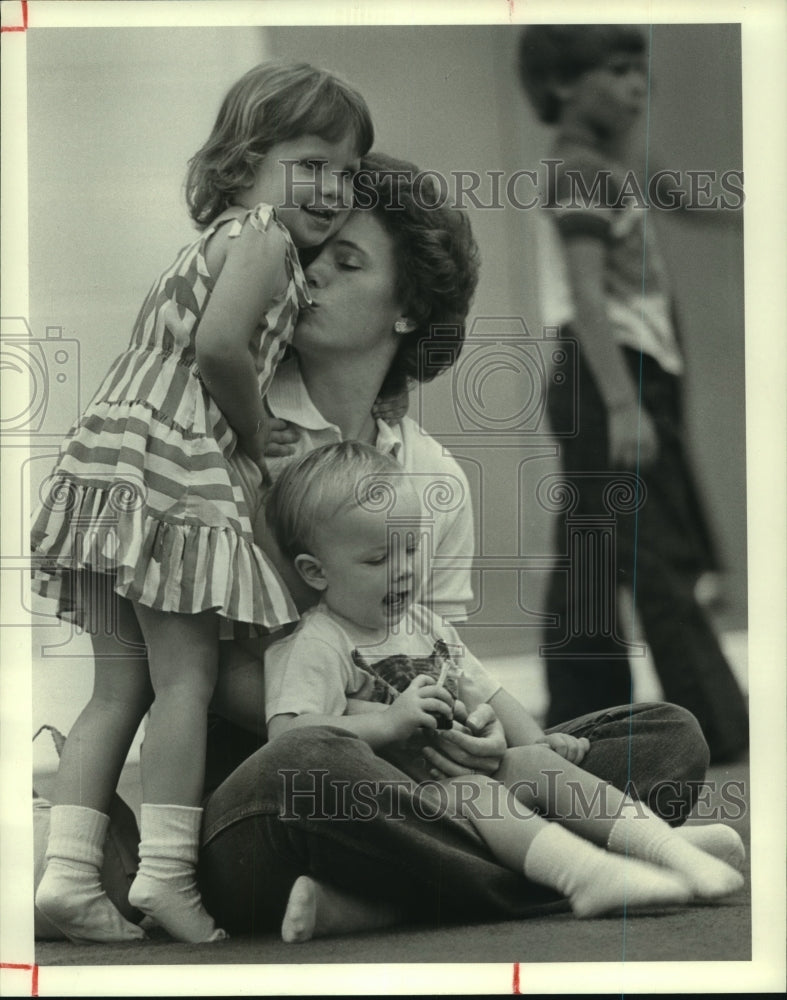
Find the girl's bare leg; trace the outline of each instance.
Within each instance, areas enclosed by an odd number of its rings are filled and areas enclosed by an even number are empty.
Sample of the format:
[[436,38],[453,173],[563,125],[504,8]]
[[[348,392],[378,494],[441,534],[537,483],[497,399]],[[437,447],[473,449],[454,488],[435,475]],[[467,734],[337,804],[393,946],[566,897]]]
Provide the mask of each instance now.
[[[542,743],[509,749],[496,775],[525,806],[539,810],[579,836],[621,854],[625,854],[672,869],[683,877],[697,897],[705,899],[721,898],[741,888],[744,880],[735,868],[702,850],[687,838],[680,835],[644,805],[566,760]],[[734,831],[724,841],[739,840]]]
[[199,806],[203,791],[208,707],[215,687],[218,665],[218,623],[215,614],[181,615],[135,605],[135,612],[147,644],[151,680],[155,696],[141,753],[143,796],[141,823],[140,868],[129,895],[129,901],[155,920],[177,939],[196,943],[222,940],[226,935],[205,910],[195,881],[202,813]]
[[36,894],[36,905],[69,939],[77,941],[129,941],[145,937],[141,929],[125,920],[105,893],[101,881],[104,843],[109,823],[107,813],[133,738],[153,698],[143,649],[133,649],[132,644],[145,645],[131,603],[113,592],[110,577],[84,572],[79,581],[94,653],[94,685],[91,697],[69,733],[63,750],[52,798],[51,822],[47,853],[48,864]]

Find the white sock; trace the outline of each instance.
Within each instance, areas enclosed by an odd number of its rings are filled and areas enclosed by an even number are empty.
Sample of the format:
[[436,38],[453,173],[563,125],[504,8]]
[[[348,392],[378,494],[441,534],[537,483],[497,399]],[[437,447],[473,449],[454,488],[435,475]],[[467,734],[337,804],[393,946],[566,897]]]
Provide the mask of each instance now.
[[673,833],[687,842],[731,866],[737,871],[742,870],[746,856],[746,852],[742,839],[733,828],[724,824],[719,823],[700,825],[684,825],[678,828],[673,828]]
[[645,907],[681,904],[690,899],[690,890],[681,878],[651,865],[610,854],[550,821],[533,839],[525,856],[524,873],[528,879],[555,889],[568,899],[576,917],[590,917],[612,912]]
[[36,894],[35,905],[71,942],[127,942],[143,939],[145,935],[142,929],[124,918],[106,894],[101,881],[101,869],[103,862],[103,848],[109,824],[109,817],[93,809],[76,805],[54,805],[50,812],[50,831],[46,855],[47,865]]
[[202,809],[192,807],[143,803],[141,809],[140,867],[129,893],[129,901],[158,923],[177,940],[194,943],[206,943],[226,939],[226,933],[216,927],[213,919],[204,908],[196,883],[196,872]]
[[709,900],[722,898],[741,888],[744,883],[742,875],[729,865],[697,847],[687,839],[676,834],[669,825],[649,810],[641,803],[630,802],[625,811],[613,826],[607,844],[610,851],[629,855],[674,870],[686,880],[696,897]]

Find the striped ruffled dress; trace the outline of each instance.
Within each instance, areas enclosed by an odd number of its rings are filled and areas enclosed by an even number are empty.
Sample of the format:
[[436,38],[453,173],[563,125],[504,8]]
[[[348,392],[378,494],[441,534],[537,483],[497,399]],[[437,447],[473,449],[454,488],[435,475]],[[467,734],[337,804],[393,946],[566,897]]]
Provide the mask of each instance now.
[[250,623],[245,629],[223,622],[221,634],[256,634],[255,626],[273,628],[299,618],[286,587],[253,538],[248,484],[261,488],[260,470],[237,446],[237,436],[201,382],[196,361],[196,331],[213,289],[204,254],[207,241],[220,225],[230,226],[228,236],[235,237],[251,225],[262,240],[272,225],[286,234],[288,286],[271,304],[252,341],[261,393],[266,391],[277,364],[292,335],[298,312],[310,299],[296,249],[270,206],[260,205],[253,210],[231,209],[219,216],[153,285],[138,315],[128,349],[117,358],[89,406],[65,438],[54,471],[41,492],[45,498],[34,516],[31,538],[34,558],[33,590],[57,601],[57,615],[85,628],[85,617],[78,589],[79,569],[113,575],[117,594],[158,610],[192,614],[211,609],[231,623]]

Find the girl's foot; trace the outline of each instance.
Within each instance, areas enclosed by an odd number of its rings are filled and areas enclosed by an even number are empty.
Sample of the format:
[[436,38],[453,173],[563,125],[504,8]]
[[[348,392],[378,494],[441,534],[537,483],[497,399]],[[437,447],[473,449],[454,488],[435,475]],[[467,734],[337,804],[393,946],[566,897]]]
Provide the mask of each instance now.
[[155,921],[177,940],[192,943],[210,943],[225,940],[228,936],[224,930],[216,927],[213,919],[204,907],[192,872],[168,873],[166,881],[140,872],[136,876],[129,893],[129,902]]
[[35,896],[35,905],[45,917],[73,943],[99,942],[104,943],[123,942],[127,943],[144,939],[146,935],[140,927],[126,920],[113,904],[103,889],[98,869],[89,864],[53,858],[49,861]]

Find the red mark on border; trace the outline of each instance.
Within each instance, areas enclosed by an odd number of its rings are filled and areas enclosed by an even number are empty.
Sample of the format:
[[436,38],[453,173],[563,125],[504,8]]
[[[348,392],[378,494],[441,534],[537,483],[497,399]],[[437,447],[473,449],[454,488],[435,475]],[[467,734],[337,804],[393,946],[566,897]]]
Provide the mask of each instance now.
[[520,963],[516,962],[513,965],[513,975],[512,992],[515,996],[520,994]]
[[22,25],[0,25],[0,33],[11,32],[23,32],[27,30],[28,24],[28,5],[27,0],[21,0]]
[[38,976],[39,968],[37,965],[23,964],[19,964],[0,962],[0,969],[20,970],[25,971],[31,971],[31,997],[38,997]]

